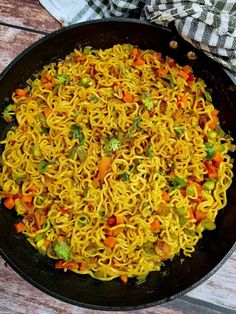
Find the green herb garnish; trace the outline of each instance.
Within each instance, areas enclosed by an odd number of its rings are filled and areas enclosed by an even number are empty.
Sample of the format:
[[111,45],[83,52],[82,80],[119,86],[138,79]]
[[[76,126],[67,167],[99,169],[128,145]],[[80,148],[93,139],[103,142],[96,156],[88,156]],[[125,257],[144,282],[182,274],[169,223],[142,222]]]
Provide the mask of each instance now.
[[87,55],[91,53],[91,47],[84,47],[83,52],[84,55]]
[[154,109],[153,108],[154,105],[152,100],[148,94],[149,93],[143,93],[142,96],[142,101],[148,110]]
[[205,90],[204,93],[204,95],[206,99],[207,100],[211,102],[212,102],[212,98],[209,92]]
[[83,145],[85,142],[85,137],[83,132],[82,131],[80,126],[76,124],[73,124],[71,128],[72,134],[73,137],[79,140],[80,145]]
[[154,152],[151,150],[149,146],[147,146],[146,149],[146,153],[149,158],[153,157],[154,156]]
[[44,172],[46,170],[49,163],[46,161],[41,161],[38,165],[38,169],[40,172]]
[[173,79],[171,75],[169,75],[165,77],[167,78],[165,79],[168,79],[170,83],[170,88],[173,89],[174,89],[174,84]]
[[69,77],[65,75],[61,74],[57,76],[57,80],[58,79],[60,83],[65,84],[69,82]]
[[71,257],[70,250],[70,249],[67,243],[63,241],[59,243],[56,243],[53,248],[56,254],[59,259],[63,259],[65,261],[69,261]]
[[128,181],[130,177],[128,172],[125,172],[121,174],[120,173],[119,178],[123,181]]
[[16,115],[15,114],[15,105],[11,104],[9,105],[5,108],[3,112],[3,116],[4,120],[8,123],[12,121],[12,116]]
[[141,117],[137,116],[138,117],[135,117],[133,124],[132,124],[127,133],[127,137],[130,138],[131,138],[132,134],[137,128],[141,122],[142,121]]
[[184,179],[179,177],[175,177],[171,182],[171,184],[174,188],[181,187],[179,188],[184,187],[187,185],[187,184]]

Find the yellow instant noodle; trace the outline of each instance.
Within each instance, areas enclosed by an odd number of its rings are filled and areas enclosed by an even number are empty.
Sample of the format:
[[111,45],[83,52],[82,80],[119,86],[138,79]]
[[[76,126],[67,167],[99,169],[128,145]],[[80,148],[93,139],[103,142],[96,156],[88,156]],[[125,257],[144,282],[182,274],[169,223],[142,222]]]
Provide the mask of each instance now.
[[217,114],[205,84],[201,79],[195,78],[189,65],[182,67],[169,58],[164,60],[159,53],[149,50],[143,51],[125,43],[105,50],[93,50],[89,48],[74,51],[63,60],[48,65],[33,79],[28,80],[29,90],[24,93],[17,91],[13,93],[13,109],[17,123],[8,133],[4,142],[5,146],[2,156],[2,166],[0,176],[0,187],[5,198],[14,200],[16,211],[22,216],[23,232],[32,245],[51,258],[59,260],[55,267],[69,269],[102,280],[109,280],[121,276],[125,277],[144,276],[153,271],[158,271],[165,260],[171,259],[182,251],[186,256],[190,256],[205,229],[215,229],[214,221],[218,211],[226,205],[226,192],[232,181],[232,164],[228,151],[234,149],[230,136],[225,134],[220,127]]

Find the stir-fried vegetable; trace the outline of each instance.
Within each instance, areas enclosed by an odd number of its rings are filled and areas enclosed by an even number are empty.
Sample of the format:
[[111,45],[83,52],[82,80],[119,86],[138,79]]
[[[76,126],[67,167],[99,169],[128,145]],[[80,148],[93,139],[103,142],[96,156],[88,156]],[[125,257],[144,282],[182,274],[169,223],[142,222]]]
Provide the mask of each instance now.
[[80,126],[76,124],[73,124],[71,128],[72,134],[73,137],[79,140],[80,145],[83,145],[85,142],[85,137],[83,132],[82,131]]
[[123,172],[125,173],[120,174],[120,176],[119,176],[122,181],[128,181],[130,177],[128,172]]
[[68,245],[65,241],[61,241],[61,242],[55,244],[53,248],[56,254],[59,259],[63,259],[65,261],[69,261],[71,257],[70,250],[70,249]]
[[58,79],[60,83],[65,84],[69,82],[69,77],[66,75],[61,74],[57,76],[57,80]]
[[207,154],[206,158],[209,160],[213,158],[215,154],[215,150],[214,145],[210,142],[206,142],[205,145],[205,149]]
[[179,177],[175,177],[171,182],[171,184],[174,188],[181,187],[179,188],[184,187],[187,185],[187,184],[184,179]]
[[44,172],[47,168],[49,163],[46,161],[41,161],[38,165],[38,169],[40,172]]
[[209,191],[210,191],[214,190],[215,186],[215,181],[213,180],[207,180],[203,185],[203,189]]
[[145,105],[148,110],[151,110],[154,106],[153,102],[148,93],[143,93],[142,96],[142,101],[144,105]]
[[9,105],[5,108],[3,112],[3,116],[4,120],[8,123],[12,121],[12,118],[15,114],[15,105],[11,104]]

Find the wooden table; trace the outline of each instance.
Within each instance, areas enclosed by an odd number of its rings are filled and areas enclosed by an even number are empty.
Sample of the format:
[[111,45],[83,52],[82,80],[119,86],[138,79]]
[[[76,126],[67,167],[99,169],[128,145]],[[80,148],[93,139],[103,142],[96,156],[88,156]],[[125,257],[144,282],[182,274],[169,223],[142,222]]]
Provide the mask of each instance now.
[[[1,0],[0,7],[0,72],[5,68],[7,64],[19,54],[23,49],[49,32],[54,31],[62,26],[42,7],[38,1],[28,0],[21,1],[13,0]],[[140,311],[144,313],[230,313],[236,311],[236,251],[223,266],[213,276],[200,286],[181,298],[161,306]],[[0,258],[0,313],[28,313],[32,314],[63,313],[95,313],[101,311],[94,311],[80,308],[73,306],[52,298],[32,286],[17,274]]]

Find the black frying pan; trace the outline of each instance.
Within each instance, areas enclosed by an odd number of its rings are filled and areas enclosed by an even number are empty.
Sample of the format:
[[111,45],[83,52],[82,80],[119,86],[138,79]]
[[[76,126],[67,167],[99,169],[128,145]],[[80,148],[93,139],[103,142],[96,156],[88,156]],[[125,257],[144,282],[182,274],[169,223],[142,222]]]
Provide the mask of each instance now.
[[[220,212],[217,218],[217,229],[210,232],[204,232],[204,237],[198,244],[195,252],[191,258],[185,258],[183,263],[181,263],[182,256],[176,257],[159,272],[154,272],[150,274],[145,282],[137,286],[136,280],[130,280],[125,287],[119,279],[108,282],[97,281],[87,276],[80,276],[70,272],[54,271],[54,262],[48,258],[41,255],[29,244],[24,237],[15,233],[14,227],[17,217],[15,213],[0,206],[0,243],[2,256],[21,276],[38,288],[59,299],[79,306],[104,310],[132,310],[160,304],[178,297],[199,285],[216,271],[232,253],[235,247],[236,233],[236,195],[235,191],[236,179],[227,193],[228,203],[225,209]],[[180,38],[175,31],[171,31],[164,28],[135,20],[123,19],[114,19],[83,23],[59,30],[45,37],[32,45],[15,59],[0,76],[0,111],[6,106],[5,97],[9,97],[14,89],[20,86],[24,86],[24,82],[35,72],[41,69],[43,65],[47,64],[56,59],[61,58],[73,50],[74,46],[92,46],[96,48],[107,48],[119,43],[130,43],[144,49],[150,48],[174,58],[180,65],[189,64],[193,67],[196,76],[202,77],[213,91],[213,102],[220,111],[220,118],[226,131],[230,131],[233,137],[236,138],[236,109],[235,105],[236,93],[235,87],[220,66],[212,61],[196,50]],[[4,138],[9,128],[0,117],[0,139]],[[186,55],[189,50],[195,51],[198,57],[197,61],[189,61]],[[172,40],[177,40],[179,47],[175,50],[171,49],[168,44]]]

